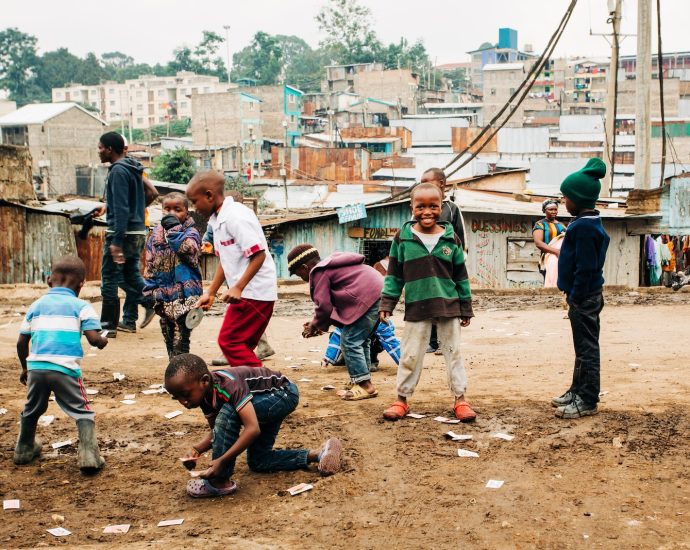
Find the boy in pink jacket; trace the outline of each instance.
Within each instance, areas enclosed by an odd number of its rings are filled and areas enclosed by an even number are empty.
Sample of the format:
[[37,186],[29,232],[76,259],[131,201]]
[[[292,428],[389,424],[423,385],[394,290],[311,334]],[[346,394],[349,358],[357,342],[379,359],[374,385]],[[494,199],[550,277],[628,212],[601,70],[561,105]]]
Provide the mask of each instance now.
[[378,393],[371,380],[370,368],[370,338],[374,334],[378,321],[378,308],[384,278],[373,268],[364,264],[364,256],[353,253],[336,252],[322,261],[317,249],[309,244],[302,244],[293,248],[288,255],[288,270],[310,284],[310,295],[316,307],[312,320],[304,325],[303,337],[312,337],[323,333],[333,324],[340,327],[342,332],[342,347],[352,386],[341,395],[344,400],[353,401],[376,397]]

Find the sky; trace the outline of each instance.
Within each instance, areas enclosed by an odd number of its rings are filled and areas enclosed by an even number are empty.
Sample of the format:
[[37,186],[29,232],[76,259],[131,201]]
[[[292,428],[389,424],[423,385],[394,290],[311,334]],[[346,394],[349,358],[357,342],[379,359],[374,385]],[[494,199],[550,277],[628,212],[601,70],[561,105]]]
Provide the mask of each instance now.
[[[234,0],[143,0],[122,3],[122,13],[117,15],[108,3],[82,0],[1,0],[0,28],[15,27],[38,38],[39,52],[65,47],[80,57],[93,50],[97,55],[111,51],[120,51],[140,62],[164,63],[171,59],[174,48],[182,44],[193,45],[200,41],[202,30],[213,30],[226,37],[225,25],[230,25],[228,42],[231,55],[248,44],[258,30],[273,34],[295,34],[316,48],[321,37],[314,17],[327,0],[253,0],[242,2]],[[401,35],[411,41],[422,39],[432,59],[439,64],[466,61],[470,58],[465,53],[485,42],[497,42],[500,26],[517,29],[519,48],[531,43],[536,53],[542,51],[566,9],[570,0],[424,0],[420,2],[393,0],[359,0],[372,11],[372,26],[383,43],[398,41]],[[610,47],[604,37],[589,34],[609,32],[607,0],[580,0],[555,52],[555,56],[609,56]],[[690,38],[684,36],[682,25],[687,27],[690,0],[661,0],[663,51],[690,51]],[[622,33],[635,35],[637,0],[623,0]],[[635,36],[629,36],[622,43],[622,55],[635,54]],[[656,51],[656,34],[654,30],[652,40]]]

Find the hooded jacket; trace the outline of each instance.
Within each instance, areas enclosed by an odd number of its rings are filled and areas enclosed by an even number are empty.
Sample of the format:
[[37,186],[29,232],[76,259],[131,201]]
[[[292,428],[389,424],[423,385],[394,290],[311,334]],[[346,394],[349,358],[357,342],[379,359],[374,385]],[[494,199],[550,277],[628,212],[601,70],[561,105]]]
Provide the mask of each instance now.
[[309,275],[311,297],[316,306],[312,324],[324,332],[333,323],[343,326],[350,325],[360,318],[379,300],[383,286],[383,277],[372,267],[364,264],[364,256],[354,253],[335,252],[314,266]]
[[146,228],[144,223],[145,201],[144,186],[142,177],[143,167],[137,160],[130,157],[125,157],[110,165],[106,185],[106,210],[107,230],[112,236],[112,245],[122,246],[125,234],[133,231],[144,232]]

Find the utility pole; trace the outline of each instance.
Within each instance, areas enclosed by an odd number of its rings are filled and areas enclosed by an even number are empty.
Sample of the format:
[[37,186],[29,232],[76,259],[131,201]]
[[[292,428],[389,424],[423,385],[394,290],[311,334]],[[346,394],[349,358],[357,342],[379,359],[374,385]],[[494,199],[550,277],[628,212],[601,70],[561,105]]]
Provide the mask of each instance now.
[[286,216],[289,212],[288,201],[287,174],[285,163],[286,157],[288,151],[288,124],[287,120],[283,120],[282,124],[284,131],[284,145],[282,158],[281,163],[280,174],[283,178],[283,182],[285,202],[285,212]]
[[608,179],[609,183],[602,188],[602,196],[610,196],[613,188],[614,175],[615,135],[617,80],[617,73],[619,58],[619,50],[620,44],[619,37],[620,27],[622,16],[622,0],[609,0],[609,9],[610,21],[612,25],[613,35],[611,43],[611,56],[608,74],[605,119],[605,131],[606,151],[604,155],[604,162],[606,165]]
[[651,185],[650,169],[651,113],[651,68],[652,64],[651,43],[651,0],[638,0],[637,49],[636,72],[636,108],[635,131],[635,189],[649,189]]
[[230,26],[228,25],[224,25],[223,27],[226,32],[226,46],[227,68],[227,79],[229,85],[230,83],[230,53],[229,38],[229,34]]

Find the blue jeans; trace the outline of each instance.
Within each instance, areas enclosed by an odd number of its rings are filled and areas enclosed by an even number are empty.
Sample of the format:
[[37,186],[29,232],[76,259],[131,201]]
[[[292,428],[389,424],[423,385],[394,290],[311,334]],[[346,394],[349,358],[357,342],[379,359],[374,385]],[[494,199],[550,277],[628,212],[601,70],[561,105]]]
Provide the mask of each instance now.
[[[297,387],[293,382],[284,388],[268,393],[254,394],[251,401],[258,419],[261,432],[259,436],[247,449],[247,464],[253,472],[269,472],[301,469],[307,466],[308,449],[290,450],[274,450],[273,446],[283,421],[296,408],[299,401],[299,393]],[[233,446],[239,437],[242,423],[237,411],[227,403],[220,411],[216,418],[213,430],[212,459],[217,459]],[[224,481],[230,478],[234,472],[236,457],[226,463],[219,479]]]
[[568,300],[569,307],[568,314],[570,320],[576,358],[574,367],[572,384],[569,390],[578,395],[588,405],[593,406],[599,401],[600,385],[600,347],[599,343],[600,327],[600,314],[604,306],[603,296],[601,291],[587,297],[578,305],[573,304],[572,301]]
[[131,326],[135,324],[138,318],[138,305],[144,301],[143,293],[144,281],[140,271],[140,260],[146,239],[146,235],[126,235],[122,246],[125,259],[125,264],[115,264],[109,249],[113,238],[113,234],[106,234],[103,252],[101,272],[101,292],[103,300],[118,300],[118,287],[123,289],[126,295],[122,318],[123,323]]
[[341,343],[347,369],[352,382],[357,384],[372,378],[369,370],[370,363],[370,339],[374,333],[378,322],[379,314],[379,299],[362,317],[350,325],[343,326],[341,330],[342,342]]

